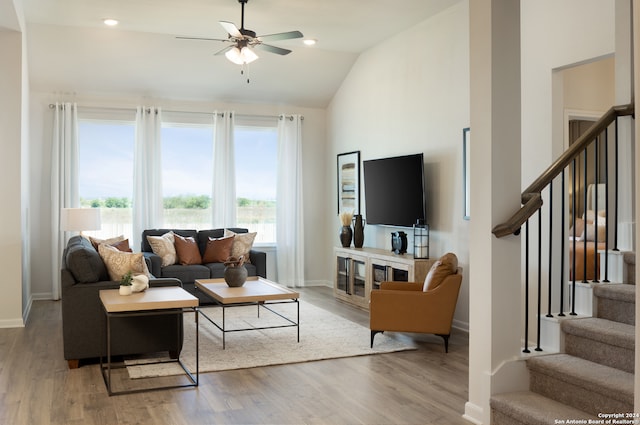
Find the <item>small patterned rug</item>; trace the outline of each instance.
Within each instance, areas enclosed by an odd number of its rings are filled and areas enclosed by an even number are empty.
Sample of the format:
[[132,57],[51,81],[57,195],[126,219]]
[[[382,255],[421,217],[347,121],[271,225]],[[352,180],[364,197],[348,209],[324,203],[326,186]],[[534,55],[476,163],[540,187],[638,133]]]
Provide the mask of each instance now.
[[[300,300],[300,343],[297,342],[297,327],[288,327],[260,330],[252,330],[257,327],[287,325],[286,321],[277,315],[261,307],[259,318],[256,306],[248,306],[227,308],[225,314],[227,329],[253,328],[248,331],[226,333],[226,350],[222,344],[222,332],[201,315],[199,317],[199,364],[200,372],[210,372],[322,360],[336,358],[388,353],[415,349],[415,347],[398,341],[383,334],[376,335],[374,347],[370,349],[370,330],[362,326],[306,302]],[[126,360],[128,373],[131,378],[144,378],[183,374],[182,370],[178,364],[139,365],[151,359]],[[181,359],[190,370],[195,371],[195,323],[192,313],[184,315],[185,334]],[[274,304],[270,307],[289,318],[296,320],[296,307],[294,302],[285,304]],[[204,307],[203,312],[217,323],[222,324],[222,309],[218,307]]]

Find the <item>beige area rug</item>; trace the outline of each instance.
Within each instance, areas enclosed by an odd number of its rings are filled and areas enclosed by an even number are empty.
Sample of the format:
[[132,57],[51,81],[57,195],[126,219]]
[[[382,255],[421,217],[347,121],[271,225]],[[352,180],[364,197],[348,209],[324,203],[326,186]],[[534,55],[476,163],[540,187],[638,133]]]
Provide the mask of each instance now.
[[[377,354],[416,349],[383,334],[376,335],[374,347],[370,349],[370,329],[338,316],[304,301],[300,301],[300,343],[297,342],[297,329],[294,327],[226,333],[226,349],[222,349],[222,332],[201,315],[199,317],[200,324],[199,343],[200,372],[209,372],[313,361],[336,358]],[[287,324],[282,318],[262,308],[258,319],[256,306],[226,308],[227,329],[250,328]],[[131,379],[175,375],[184,373],[177,363],[169,364],[135,366],[146,360],[127,360],[127,369]],[[185,334],[181,359],[190,370],[195,371],[195,326],[193,314],[184,314]],[[273,305],[273,309],[295,320],[296,316],[296,307],[294,303]],[[222,309],[218,307],[206,307],[202,310],[217,323],[222,323]]]

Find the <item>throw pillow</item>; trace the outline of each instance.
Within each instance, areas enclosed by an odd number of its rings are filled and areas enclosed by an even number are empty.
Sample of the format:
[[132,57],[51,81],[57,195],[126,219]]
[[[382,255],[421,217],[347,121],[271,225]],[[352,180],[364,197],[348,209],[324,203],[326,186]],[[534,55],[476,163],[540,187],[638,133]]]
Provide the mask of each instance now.
[[103,243],[110,245],[114,245],[125,240],[125,239],[124,235],[119,235],[121,236],[118,236],[106,239],[102,239],[96,238],[89,236],[89,239],[94,248],[98,251],[98,246]]
[[448,253],[444,255],[437,261],[433,264],[425,279],[423,287],[423,292],[437,288],[444,280],[448,276],[457,272],[458,260],[455,254],[451,253]]
[[130,253],[120,251],[114,247],[106,244],[100,244],[98,248],[99,253],[105,264],[110,278],[113,281],[120,281],[123,275],[130,271],[135,274],[143,274],[149,277],[149,272],[142,253]]
[[177,255],[174,244],[175,242],[174,233],[171,231],[161,236],[147,236],[147,239],[154,253],[162,258],[162,267],[164,267],[175,264]]
[[600,224],[596,225],[592,223],[586,225],[582,234],[580,240],[595,241],[596,233],[597,230],[597,238],[598,242],[605,242],[606,234],[606,226]]
[[234,240],[231,252],[231,256],[238,258],[238,257],[243,256],[246,264],[250,264],[250,257],[249,255],[253,245],[257,232],[247,233],[236,233],[230,230],[225,229],[225,237],[230,236],[234,236]]
[[130,247],[128,238],[124,240],[111,245],[120,251],[125,252],[133,252],[133,251]]
[[235,236],[227,236],[229,237],[217,238],[213,238],[209,237],[202,261],[204,264],[213,263],[224,263],[231,255],[232,246],[234,241]]
[[584,226],[585,224],[584,220],[580,218],[576,218],[576,221],[575,226],[572,226],[569,232],[569,236],[577,237],[581,237],[582,234],[584,230]]
[[197,243],[193,237],[183,237],[177,234],[174,234],[175,248],[177,256],[177,261],[182,265],[202,264],[202,259],[198,247]]

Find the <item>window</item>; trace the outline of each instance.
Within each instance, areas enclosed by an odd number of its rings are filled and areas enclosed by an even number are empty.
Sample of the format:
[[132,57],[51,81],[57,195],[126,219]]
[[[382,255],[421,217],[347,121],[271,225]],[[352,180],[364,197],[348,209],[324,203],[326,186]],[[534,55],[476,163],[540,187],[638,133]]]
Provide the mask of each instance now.
[[79,194],[82,207],[99,207],[101,211],[101,230],[85,233],[100,238],[107,238],[119,235],[124,235],[131,240],[132,233],[132,210],[135,130],[135,123],[131,121],[110,121],[86,119],[79,118]]
[[163,123],[161,136],[162,142],[162,183],[164,212],[164,227],[169,228],[196,229],[206,229],[211,227],[211,203],[213,159],[213,130],[211,125],[195,124],[179,124]]
[[[79,119],[79,176],[81,205],[87,207],[101,207],[102,230],[87,233],[96,237],[107,238],[122,234],[132,240],[132,210],[135,142],[135,111],[121,114],[111,111],[103,114],[85,112]],[[164,113],[161,133],[162,153],[163,228],[207,229],[211,227],[211,197],[213,182],[213,131],[210,114],[176,113]],[[276,203],[278,138],[276,118],[238,118],[234,133],[235,155],[237,226],[257,232],[256,244],[276,243]]]
[[257,232],[256,243],[276,243],[276,204],[278,139],[277,128],[277,123],[275,119],[271,126],[264,123],[257,125],[240,125],[236,124],[234,133],[237,207],[237,215],[238,227],[244,227]]

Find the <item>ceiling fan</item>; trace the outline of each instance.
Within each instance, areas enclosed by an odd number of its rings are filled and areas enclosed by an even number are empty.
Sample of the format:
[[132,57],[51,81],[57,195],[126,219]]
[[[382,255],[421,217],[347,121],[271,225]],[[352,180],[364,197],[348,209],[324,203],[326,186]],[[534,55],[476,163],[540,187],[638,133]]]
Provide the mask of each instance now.
[[176,37],[180,39],[188,39],[218,41],[232,43],[214,54],[219,55],[224,54],[232,62],[243,66],[259,58],[252,48],[254,48],[281,55],[286,55],[292,52],[290,50],[263,43],[266,41],[277,41],[304,37],[300,31],[292,31],[266,35],[257,36],[255,31],[244,28],[244,8],[248,0],[237,0],[241,5],[241,27],[238,29],[236,25],[230,22],[224,21],[219,22],[222,27],[228,32],[228,39],[223,39],[192,37]]

